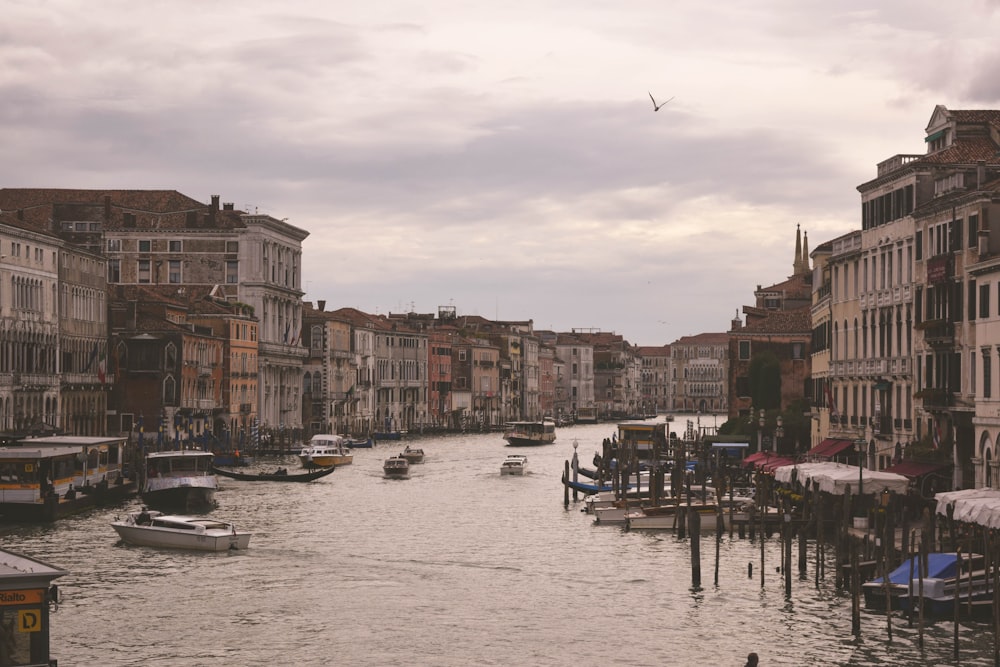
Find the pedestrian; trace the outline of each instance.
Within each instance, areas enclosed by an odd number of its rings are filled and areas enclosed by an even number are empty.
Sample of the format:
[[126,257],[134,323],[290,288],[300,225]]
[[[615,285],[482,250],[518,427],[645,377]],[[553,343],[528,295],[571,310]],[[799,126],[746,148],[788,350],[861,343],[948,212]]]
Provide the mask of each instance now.
[[746,663],[744,667],[758,667],[759,661],[758,653],[752,652],[748,654]]

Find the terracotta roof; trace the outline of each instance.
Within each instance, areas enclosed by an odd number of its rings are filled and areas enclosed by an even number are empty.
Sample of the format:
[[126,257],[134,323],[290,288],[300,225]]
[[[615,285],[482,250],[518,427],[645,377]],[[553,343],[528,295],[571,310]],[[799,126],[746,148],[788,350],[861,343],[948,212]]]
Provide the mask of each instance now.
[[727,333],[702,333],[696,335],[683,337],[675,341],[671,345],[683,346],[688,345],[728,345],[729,337]]
[[972,163],[982,160],[990,164],[1000,164],[1000,157],[997,144],[988,137],[960,138],[947,148],[921,157],[917,162],[921,164],[939,164]]
[[788,311],[774,311],[748,307],[744,307],[744,311],[747,315],[746,325],[736,331],[743,333],[798,333],[811,332],[811,307],[805,307]]

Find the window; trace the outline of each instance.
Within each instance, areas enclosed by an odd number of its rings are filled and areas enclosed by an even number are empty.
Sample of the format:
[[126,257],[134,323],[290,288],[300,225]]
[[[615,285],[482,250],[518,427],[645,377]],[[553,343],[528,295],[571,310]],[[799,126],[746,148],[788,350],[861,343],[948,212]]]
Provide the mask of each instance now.
[[750,347],[750,341],[739,341],[739,360],[746,360],[750,359],[751,350]]
[[137,282],[147,284],[151,282],[150,260],[145,259],[143,260],[138,260],[137,273]]
[[982,398],[991,398],[991,353],[989,349],[982,349],[982,367],[983,387]]
[[989,317],[990,289],[990,284],[988,283],[979,286],[979,317],[984,319]]
[[226,241],[225,248],[225,253],[239,253],[239,241]]
[[803,359],[803,343],[793,343],[791,347],[792,359],[799,360]]
[[112,259],[108,261],[108,276],[107,281],[110,283],[119,283],[121,280],[121,269],[120,260],[116,259]]
[[170,260],[168,263],[168,282],[172,284],[177,284],[181,283],[181,261],[177,260]]
[[107,251],[112,252],[121,252],[121,239],[107,239]]
[[922,244],[923,236],[922,231],[918,230],[915,235],[915,243],[914,241],[915,248],[916,260],[919,261],[923,259],[922,254]]
[[138,252],[151,252],[151,240],[138,240]]
[[182,252],[182,240],[168,240],[168,251],[172,253],[177,253]]
[[458,360],[462,362],[466,361],[467,359],[467,351],[463,349],[462,350],[458,350]]
[[239,265],[238,261],[226,261],[226,284],[238,284],[239,273],[238,269]]

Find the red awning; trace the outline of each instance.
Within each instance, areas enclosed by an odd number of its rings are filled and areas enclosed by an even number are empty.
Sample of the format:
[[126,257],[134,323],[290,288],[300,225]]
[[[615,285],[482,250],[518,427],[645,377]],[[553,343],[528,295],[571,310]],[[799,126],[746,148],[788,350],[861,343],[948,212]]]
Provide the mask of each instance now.
[[912,479],[929,473],[938,471],[948,467],[947,464],[924,463],[913,461],[903,461],[885,469],[884,472],[889,472],[902,475]]
[[778,467],[795,464],[795,460],[785,457],[772,457],[769,459],[761,462],[760,468],[766,472],[773,472]]
[[837,455],[846,449],[853,447],[853,440],[834,439],[829,438],[823,440],[821,443],[807,452],[807,456],[812,457],[816,457],[831,458]]
[[743,460],[743,465],[746,467],[752,466],[754,464],[762,460],[767,458],[769,456],[769,452],[756,452],[746,456]]

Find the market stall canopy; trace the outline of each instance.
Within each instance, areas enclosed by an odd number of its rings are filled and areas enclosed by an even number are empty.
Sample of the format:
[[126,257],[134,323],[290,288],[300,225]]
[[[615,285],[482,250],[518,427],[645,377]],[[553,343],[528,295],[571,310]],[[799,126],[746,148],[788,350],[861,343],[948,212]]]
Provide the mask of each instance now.
[[935,497],[937,502],[936,513],[942,515],[947,516],[949,506],[954,506],[953,517],[956,521],[976,524],[993,529],[1000,529],[1000,492],[991,488],[979,488],[937,493]]
[[853,440],[837,439],[824,439],[824,440],[807,452],[806,456],[810,458],[825,458],[829,459],[854,446]]
[[903,461],[885,469],[885,471],[903,475],[911,479],[922,476],[926,474],[939,471],[949,467],[949,464],[927,463],[912,461]]
[[[780,483],[790,484],[794,473],[798,482],[804,484],[818,483],[820,491],[843,496],[848,486],[853,493],[857,492],[859,477],[859,467],[832,462],[815,462],[782,466],[775,470],[775,480]],[[906,493],[910,480],[905,476],[883,471],[877,471],[861,468],[861,475],[864,495],[872,494],[887,490],[899,493]]]

